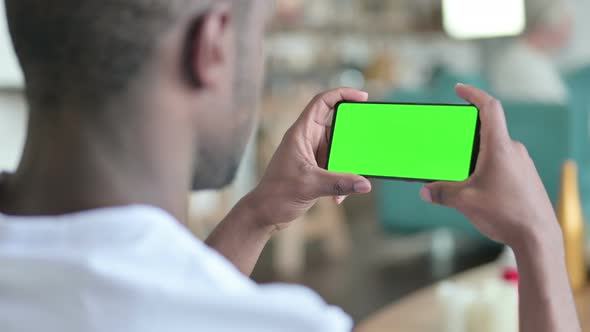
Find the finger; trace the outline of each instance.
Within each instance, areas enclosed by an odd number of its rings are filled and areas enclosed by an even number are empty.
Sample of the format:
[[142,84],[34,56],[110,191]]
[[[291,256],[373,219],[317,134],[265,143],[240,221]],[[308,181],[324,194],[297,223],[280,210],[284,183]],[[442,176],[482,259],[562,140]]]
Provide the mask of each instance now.
[[369,93],[350,88],[338,88],[324,93],[318,94],[310,103],[307,107],[302,116],[303,119],[312,120],[318,124],[325,126],[325,125],[329,125],[328,120],[333,110],[338,102],[344,101],[363,102],[368,100],[368,94]]
[[494,98],[485,92],[475,87],[459,83],[456,87],[456,93],[460,98],[465,100],[470,103],[479,107],[483,107],[491,102]]
[[421,198],[426,202],[448,207],[453,208],[457,208],[460,201],[462,190],[463,192],[464,185],[463,183],[441,182],[427,184],[421,189],[420,194]]
[[340,205],[345,201],[348,196],[335,196],[337,197],[333,197],[334,202],[339,205]]
[[482,136],[489,136],[493,138],[504,139],[509,137],[504,110],[500,102],[485,92],[472,86],[458,84],[456,88],[457,95],[461,98],[475,105],[479,110],[481,122],[481,132]]
[[317,184],[313,190],[313,194],[318,197],[339,196],[347,196],[353,194],[365,194],[371,192],[372,188],[370,181],[363,177],[358,175],[347,174],[330,172],[321,168],[317,168],[314,172],[314,182]]
[[528,150],[524,144],[525,143],[523,143],[519,141],[513,141],[513,144],[515,148],[519,152],[523,154],[528,154]]
[[322,137],[321,136],[320,141],[317,150],[316,157],[318,165],[322,168],[325,168],[327,164],[329,149],[329,144],[326,138]]
[[[319,164],[324,165],[327,158],[328,130],[331,125],[330,118],[337,103],[344,100],[360,102],[368,100],[368,93],[349,88],[340,88],[317,95],[309,104],[294,125],[292,126],[287,135],[291,134],[306,142],[305,153],[309,155],[315,155],[316,161],[320,155],[323,160],[318,160]],[[321,144],[325,144],[320,152],[319,149]]]

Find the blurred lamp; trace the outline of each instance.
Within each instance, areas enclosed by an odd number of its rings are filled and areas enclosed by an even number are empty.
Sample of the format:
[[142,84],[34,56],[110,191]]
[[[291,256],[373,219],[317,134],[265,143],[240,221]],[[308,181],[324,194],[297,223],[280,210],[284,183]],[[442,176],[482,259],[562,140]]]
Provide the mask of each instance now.
[[443,21],[445,32],[452,37],[458,39],[474,39],[515,36],[524,32],[526,25],[525,4],[525,0],[443,0]]

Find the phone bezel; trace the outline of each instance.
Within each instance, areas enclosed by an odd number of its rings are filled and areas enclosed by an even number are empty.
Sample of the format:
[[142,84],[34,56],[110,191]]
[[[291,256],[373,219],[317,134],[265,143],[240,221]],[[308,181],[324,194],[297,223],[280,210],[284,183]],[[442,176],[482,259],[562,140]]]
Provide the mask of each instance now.
[[[332,123],[331,125],[328,146],[328,154],[325,169],[329,171],[329,166],[332,149],[332,145],[339,107],[343,104],[362,104],[385,105],[407,105],[430,106],[446,106],[469,107],[474,107],[477,111],[477,121],[473,146],[472,151],[469,178],[473,175],[477,166],[477,162],[479,157],[480,145],[481,138],[480,135],[481,128],[480,111],[478,107],[472,104],[431,103],[421,103],[397,102],[393,103],[385,102],[364,102],[344,101],[340,101],[334,107]],[[409,181],[429,183],[432,182],[457,182],[459,181],[454,181],[435,179],[409,178],[382,176],[376,175],[357,174],[367,178]]]

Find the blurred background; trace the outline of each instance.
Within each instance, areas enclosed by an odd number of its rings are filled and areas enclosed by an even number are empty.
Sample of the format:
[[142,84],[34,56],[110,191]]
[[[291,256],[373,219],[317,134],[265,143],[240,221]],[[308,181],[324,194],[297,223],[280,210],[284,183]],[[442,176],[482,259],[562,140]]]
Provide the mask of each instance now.
[[[191,196],[191,229],[204,239],[237,200],[255,185],[285,131],[316,93],[335,87],[346,86],[366,90],[374,101],[462,103],[454,94],[454,85],[459,82],[472,84],[487,90],[503,101],[512,135],[527,145],[560,216],[560,222],[585,237],[583,221],[590,211],[590,124],[588,115],[590,105],[590,21],[585,17],[590,11],[590,2],[586,0],[293,0],[274,0],[275,17],[267,32],[267,74],[260,126],[253,139],[236,183],[222,192],[199,193]],[[362,197],[352,197],[339,207],[328,200],[322,201],[301,221],[277,236],[266,250],[254,274],[256,280],[262,282],[290,282],[304,284],[319,292],[329,302],[342,307],[358,321],[420,289],[465,271],[498,263],[498,281],[514,263],[508,251],[478,234],[462,216],[450,210],[428,206],[418,199],[419,184],[375,181],[375,193]],[[2,7],[0,14],[0,170],[12,170],[16,167],[23,144],[26,117],[22,78],[9,41]],[[585,241],[570,246],[576,251],[585,250]],[[450,293],[458,296],[462,291],[455,289]],[[436,297],[444,302],[442,293]]]

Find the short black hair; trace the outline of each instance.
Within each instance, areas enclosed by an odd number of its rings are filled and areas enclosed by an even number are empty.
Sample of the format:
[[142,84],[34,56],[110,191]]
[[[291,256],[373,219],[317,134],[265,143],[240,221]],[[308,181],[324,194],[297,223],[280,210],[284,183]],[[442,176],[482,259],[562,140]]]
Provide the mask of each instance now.
[[199,8],[205,9],[211,4],[209,0],[23,0],[5,0],[8,23],[15,50],[24,73],[26,83],[27,99],[38,106],[52,108],[62,106],[67,103],[80,103],[99,107],[114,97],[123,93],[129,89],[131,81],[139,75],[146,64],[150,61],[162,35],[190,8],[198,12]]

